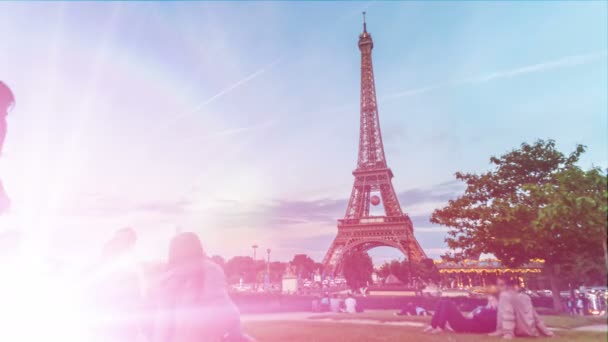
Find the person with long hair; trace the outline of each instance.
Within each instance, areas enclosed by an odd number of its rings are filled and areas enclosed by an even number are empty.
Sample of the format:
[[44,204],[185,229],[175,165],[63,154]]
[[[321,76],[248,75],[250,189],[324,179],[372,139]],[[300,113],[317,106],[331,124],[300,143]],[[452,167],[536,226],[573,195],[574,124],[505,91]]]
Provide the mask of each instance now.
[[534,308],[530,297],[519,289],[518,283],[516,279],[505,277],[500,277],[497,281],[497,286],[500,290],[500,295],[498,305],[498,315],[496,331],[489,335],[494,336],[499,336],[505,339],[512,339],[517,336],[528,337],[536,337],[543,336],[550,337],[555,334],[547,328],[543,321]]
[[185,232],[177,235],[173,238],[170,244],[166,275],[162,283],[154,327],[153,342],[243,341],[248,339],[240,333],[240,313],[228,295],[226,279],[223,270],[215,263],[206,257],[201,242],[196,234],[189,232]]
[[11,90],[4,82],[0,81],[0,153],[2,150],[6,133],[7,124],[6,123],[6,117],[11,109],[15,103],[15,98],[13,93]]
[[[15,98],[13,93],[9,87],[4,83],[0,80],[0,155],[2,154],[3,148],[4,143],[7,131],[7,123],[6,118],[9,112],[15,103]],[[10,198],[6,195],[1,179],[0,182],[0,214],[4,213],[10,206]]]

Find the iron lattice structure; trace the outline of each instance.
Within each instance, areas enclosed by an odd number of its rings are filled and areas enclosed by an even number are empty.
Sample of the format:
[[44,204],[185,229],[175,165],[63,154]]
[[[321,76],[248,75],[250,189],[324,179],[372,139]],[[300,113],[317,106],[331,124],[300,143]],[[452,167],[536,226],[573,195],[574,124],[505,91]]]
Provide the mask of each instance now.
[[[409,260],[418,261],[427,257],[413,234],[413,224],[408,215],[403,213],[396,194],[392,184],[393,173],[387,165],[383,145],[378,112],[372,61],[373,40],[366,28],[366,24],[364,19],[363,32],[359,37],[358,45],[361,52],[360,135],[357,166],[353,173],[355,179],[344,219],[338,220],[338,233],[324,258],[323,263],[326,271],[333,274],[339,272],[342,261],[344,255],[355,250],[361,250],[366,251],[372,248],[382,246],[394,247],[402,252]],[[373,196],[378,196],[383,203],[384,215],[370,215],[370,200]]]

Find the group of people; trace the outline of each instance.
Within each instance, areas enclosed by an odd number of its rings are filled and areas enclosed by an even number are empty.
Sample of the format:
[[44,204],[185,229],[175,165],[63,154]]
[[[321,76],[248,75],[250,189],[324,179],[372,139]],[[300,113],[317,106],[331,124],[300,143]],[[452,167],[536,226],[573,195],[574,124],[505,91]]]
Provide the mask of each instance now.
[[454,302],[447,300],[440,300],[434,313],[430,325],[424,331],[431,333],[440,333],[447,329],[457,332],[487,334],[505,339],[511,339],[517,336],[552,336],[553,334],[545,325],[533,307],[530,297],[519,291],[516,282],[505,278],[498,278],[497,283],[497,293],[488,294],[487,304],[474,310],[469,314],[463,314]]
[[585,315],[588,311],[588,300],[585,295],[581,293],[577,296],[571,295],[565,302],[568,313],[573,316],[579,315],[581,316]]
[[129,259],[130,252],[136,241],[136,234],[132,229],[126,228],[116,232],[114,236],[105,246],[100,264],[92,270],[90,292],[91,301],[88,306],[95,310],[95,336],[103,336],[100,340],[110,342],[120,342],[135,341],[143,336],[145,340],[152,342],[244,341],[251,340],[241,333],[239,311],[228,295],[225,276],[221,267],[205,256],[201,242],[195,233],[179,233],[171,240],[165,268],[153,279],[142,280],[142,275]]
[[341,313],[339,312],[348,313],[357,313],[360,309],[357,305],[357,301],[353,294],[349,292],[344,300],[336,293],[330,296],[329,292],[325,292],[323,296],[319,296],[314,298],[312,304],[312,308],[313,312],[326,312]]

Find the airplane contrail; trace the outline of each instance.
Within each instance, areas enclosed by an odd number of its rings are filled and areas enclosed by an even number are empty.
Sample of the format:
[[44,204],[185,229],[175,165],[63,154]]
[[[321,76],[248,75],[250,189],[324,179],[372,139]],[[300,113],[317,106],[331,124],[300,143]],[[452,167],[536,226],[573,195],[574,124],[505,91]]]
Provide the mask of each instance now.
[[556,69],[587,64],[597,61],[607,56],[606,50],[588,54],[583,54],[567,56],[557,59],[520,67],[492,72],[471,77],[451,81],[447,81],[407,90],[391,94],[381,98],[381,101],[389,100],[416,95],[443,88],[451,87],[468,84],[474,84],[487,82],[498,79],[514,77],[521,75],[546,71]]
[[173,121],[176,121],[182,118],[196,113],[211,103],[234,90],[243,85],[258,77],[263,74],[269,69],[280,62],[281,58],[279,58],[266,65],[254,72],[240,80],[221,90],[219,92],[195,106],[192,110],[187,111],[176,116],[175,116]]

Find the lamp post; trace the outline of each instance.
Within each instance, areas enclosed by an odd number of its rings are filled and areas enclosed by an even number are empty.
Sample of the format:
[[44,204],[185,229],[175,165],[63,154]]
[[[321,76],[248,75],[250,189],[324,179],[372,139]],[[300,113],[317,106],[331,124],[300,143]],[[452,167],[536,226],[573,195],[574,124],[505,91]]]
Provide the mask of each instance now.
[[251,246],[253,250],[253,259],[255,263],[256,257],[256,253],[258,246],[259,245],[255,244]]
[[267,273],[270,278],[270,256],[271,250],[269,247],[266,251],[267,253]]
[[256,256],[257,248],[260,247],[256,244],[255,244],[251,246],[253,250],[253,267],[254,285],[254,289],[257,289],[257,283],[256,260]]

